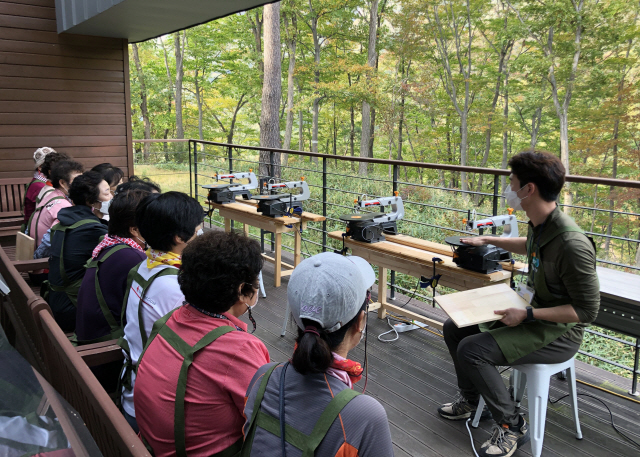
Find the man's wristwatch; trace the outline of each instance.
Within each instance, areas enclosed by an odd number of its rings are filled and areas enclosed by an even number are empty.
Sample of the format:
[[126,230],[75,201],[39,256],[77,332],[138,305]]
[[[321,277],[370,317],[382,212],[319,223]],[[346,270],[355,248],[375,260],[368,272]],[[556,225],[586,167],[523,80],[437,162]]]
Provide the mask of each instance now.
[[533,309],[531,306],[527,306],[526,309],[527,313],[527,317],[522,321],[525,323],[527,323],[532,322],[536,320],[534,316],[533,315]]

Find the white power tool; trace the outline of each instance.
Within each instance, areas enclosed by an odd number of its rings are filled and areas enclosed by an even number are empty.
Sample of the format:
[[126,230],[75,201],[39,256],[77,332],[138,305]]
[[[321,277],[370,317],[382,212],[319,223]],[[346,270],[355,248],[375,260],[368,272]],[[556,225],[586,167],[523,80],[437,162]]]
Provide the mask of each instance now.
[[[258,201],[258,212],[270,217],[278,217],[295,213],[302,214],[302,202],[310,198],[310,189],[303,177],[300,181],[264,183],[263,188],[264,194],[252,197]],[[282,194],[283,189],[286,192]]]
[[519,236],[518,231],[518,223],[516,217],[513,213],[513,209],[509,208],[509,214],[505,215],[490,216],[483,219],[476,220],[475,210],[472,213],[469,220],[462,220],[465,224],[466,230],[479,230],[481,236],[485,229],[490,229],[496,227],[503,227],[503,232],[501,237],[508,238],[515,238]]
[[[358,213],[342,216],[339,218],[347,223],[347,234],[354,240],[373,243],[385,240],[384,233],[390,234],[394,235],[398,233],[397,228],[397,221],[403,219],[404,215],[404,207],[401,198],[396,191],[394,197],[384,197],[368,200],[358,199],[354,201],[356,211],[365,208],[380,207],[383,211],[378,213]],[[391,206],[391,212],[384,213],[384,207]]]
[[[242,172],[226,174],[215,174],[216,181],[225,180],[229,180],[228,183],[201,186],[206,189],[209,189],[208,200],[217,204],[231,203],[235,202],[237,196],[241,196],[246,200],[253,199],[252,195],[250,191],[258,188],[258,181],[255,174],[251,171],[247,172]],[[230,182],[233,180],[242,180],[247,179],[249,183],[243,184],[237,184]]]

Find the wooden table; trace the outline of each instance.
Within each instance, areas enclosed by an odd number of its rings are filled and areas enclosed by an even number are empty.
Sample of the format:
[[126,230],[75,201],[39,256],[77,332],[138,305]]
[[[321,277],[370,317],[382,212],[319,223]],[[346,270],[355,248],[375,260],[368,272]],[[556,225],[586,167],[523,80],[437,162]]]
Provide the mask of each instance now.
[[[231,231],[231,221],[236,221],[243,224],[243,232],[248,235],[249,225],[274,234],[274,257],[263,254],[264,259],[275,264],[274,284],[276,288],[280,286],[282,277],[290,275],[301,260],[301,230],[305,229],[308,222],[319,222],[324,221],[325,217],[311,213],[303,212],[300,217],[291,217],[287,216],[277,217],[269,217],[257,212],[256,203],[250,200],[247,201],[224,204],[219,204],[212,202],[208,202],[211,209],[217,209],[219,213],[224,219],[225,232]],[[281,257],[282,251],[282,233],[294,232],[294,260],[293,265],[283,262]]]
[[[366,243],[352,240],[349,236],[345,238],[345,246],[350,248],[354,255],[362,257],[379,268],[378,295],[378,302],[370,306],[370,309],[378,309],[378,318],[384,318],[389,311],[426,323],[435,328],[442,329],[442,323],[386,302],[387,286],[386,280],[387,270],[391,270],[417,277],[424,276],[430,278],[433,274],[433,258],[439,258],[444,262],[436,264],[436,273],[442,275],[438,284],[458,290],[467,290],[502,283],[509,283],[511,271],[499,271],[488,274],[484,274],[459,267],[452,260],[450,247],[418,239],[404,235],[385,235],[386,241],[374,243]],[[329,232],[329,237],[341,241],[343,231]]]

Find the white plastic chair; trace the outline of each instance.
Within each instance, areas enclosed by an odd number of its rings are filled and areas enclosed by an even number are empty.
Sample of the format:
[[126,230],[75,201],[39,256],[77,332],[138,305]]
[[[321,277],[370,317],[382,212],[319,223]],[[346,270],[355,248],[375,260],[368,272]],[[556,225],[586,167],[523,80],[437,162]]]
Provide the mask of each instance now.
[[[552,364],[538,364],[520,365],[513,368],[513,397],[519,407],[526,386],[528,389],[529,422],[532,453],[533,457],[540,457],[542,451],[550,383],[550,377],[566,369],[574,420],[576,427],[576,439],[582,439],[582,434],[578,414],[575,368],[575,360],[572,358],[564,363]],[[472,424],[474,428],[478,426],[485,402],[481,396]]]

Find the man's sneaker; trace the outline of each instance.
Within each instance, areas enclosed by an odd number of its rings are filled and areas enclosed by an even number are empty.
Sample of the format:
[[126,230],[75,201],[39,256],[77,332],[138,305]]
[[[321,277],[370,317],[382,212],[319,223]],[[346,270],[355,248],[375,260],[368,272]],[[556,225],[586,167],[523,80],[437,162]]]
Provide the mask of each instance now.
[[529,442],[530,438],[528,425],[521,416],[521,422],[519,426],[513,427],[495,424],[493,427],[492,434],[489,440],[482,445],[478,453],[479,457],[509,457],[513,455],[518,448]]
[[[450,420],[465,420],[475,415],[477,406],[468,402],[464,397],[460,396],[454,402],[445,404],[438,408],[438,413],[443,417]],[[485,405],[482,412],[481,419],[489,419],[492,417],[490,412]]]

